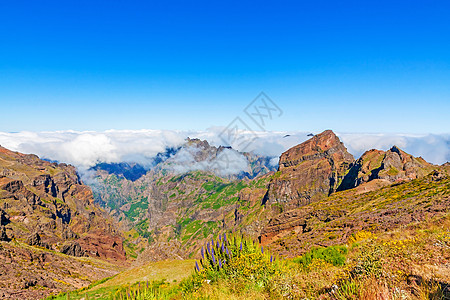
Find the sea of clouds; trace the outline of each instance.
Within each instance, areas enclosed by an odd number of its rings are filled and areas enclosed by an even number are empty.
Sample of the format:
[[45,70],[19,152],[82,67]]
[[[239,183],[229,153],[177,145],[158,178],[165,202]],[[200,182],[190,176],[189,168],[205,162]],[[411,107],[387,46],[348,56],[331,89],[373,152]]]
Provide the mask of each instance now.
[[220,176],[226,176],[238,174],[242,172],[249,172],[250,168],[249,163],[245,156],[239,152],[231,149],[224,149],[217,155],[201,161],[196,161],[196,155],[202,150],[196,147],[192,146],[182,148],[175,154],[166,161],[166,168],[170,169],[174,172],[180,174],[198,170],[206,171],[210,171]]
[[[150,168],[157,154],[164,151],[168,148],[178,147],[184,143],[187,137],[205,139],[212,145],[218,146],[226,143],[221,139],[223,128],[215,127],[202,131],[146,130],[109,130],[101,132],[85,131],[23,132],[0,132],[0,145],[14,151],[37,154],[41,158],[73,164],[81,170],[86,170],[100,162],[110,163],[119,162],[134,162]],[[415,156],[421,156],[428,161],[435,164],[440,164],[450,161],[450,134],[432,134],[424,135],[402,134],[373,134],[351,133],[336,133],[351,153],[357,158],[366,150],[373,149],[387,150],[394,145]],[[241,151],[252,151],[256,154],[273,157],[272,161],[275,165],[280,154],[291,147],[309,139],[308,132],[258,132],[242,131],[238,133],[239,139],[231,143],[232,148]],[[172,158],[174,162],[174,169],[191,170],[201,169],[211,167],[195,163],[193,157],[194,153],[185,151]],[[238,155],[233,151],[228,156],[234,158],[234,164],[227,163],[229,170],[223,170],[224,174],[229,174],[247,169],[246,161],[242,155]],[[243,139],[250,142],[242,143]]]

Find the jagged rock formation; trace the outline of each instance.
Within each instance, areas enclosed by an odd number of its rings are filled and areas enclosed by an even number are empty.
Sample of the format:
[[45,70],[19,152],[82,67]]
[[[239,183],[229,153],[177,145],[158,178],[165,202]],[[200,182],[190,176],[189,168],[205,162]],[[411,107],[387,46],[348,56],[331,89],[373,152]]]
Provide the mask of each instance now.
[[78,242],[70,242],[70,243],[63,245],[63,247],[61,249],[61,253],[62,253],[73,256],[79,257],[86,256],[87,254],[85,250],[83,250]]
[[[66,240],[79,239],[80,244],[87,253],[100,253],[100,258],[125,260],[125,253],[122,247],[122,239],[113,222],[100,208],[95,205],[91,189],[81,182],[74,167],[69,165],[52,163],[44,161],[33,155],[27,155],[10,151],[0,146],[0,218],[2,229],[2,240],[9,240],[13,238],[31,245],[59,251],[61,246]],[[101,240],[111,240],[110,245],[105,245]],[[111,248],[113,242],[120,246]],[[109,248],[113,250],[109,254]]]
[[[117,267],[111,266],[111,261],[123,265],[126,258],[122,243],[123,239],[114,222],[106,213],[95,204],[91,189],[81,182],[73,166],[44,161],[33,155],[27,155],[10,151],[0,146],[0,294],[0,298],[15,299],[39,299],[50,294],[86,286],[91,282],[117,273]],[[89,256],[111,260],[104,266],[98,259],[94,264],[87,258],[78,261],[78,256]],[[68,255],[56,254],[60,252]]]
[[[358,187],[352,191],[353,195],[361,195],[369,191],[374,191],[399,180],[411,180],[425,175],[434,167],[420,158],[415,158],[394,146],[388,151],[371,150],[355,161],[338,137],[331,131],[327,130],[288,150],[281,155],[277,172],[260,176],[268,171],[267,164],[251,154],[242,154],[248,156],[254,172],[240,180],[235,176],[218,176],[206,167],[193,172],[188,164],[203,163],[205,167],[223,151],[232,149],[221,147],[211,147],[208,142],[189,138],[184,146],[173,151],[146,174],[134,181],[102,171],[97,173],[103,184],[99,196],[110,208],[113,215],[127,224],[128,230],[137,230],[139,236],[151,240],[148,247],[143,238],[129,238],[130,248],[145,248],[137,261],[157,260],[168,256],[186,258],[190,253],[195,252],[200,242],[215,233],[228,230],[238,230],[253,236],[260,236],[265,243],[269,243],[284,235],[285,229],[299,233],[308,231],[308,227],[300,215],[309,214],[307,206],[319,201],[325,201],[338,191]],[[314,218],[326,222],[342,217],[343,211],[337,211],[332,213],[315,211],[310,213],[307,218]],[[180,245],[182,250],[177,249],[172,245]],[[256,174],[261,175],[250,180]],[[167,253],[159,251],[164,248]]]
[[36,232],[28,236],[25,242],[29,245],[32,246],[38,246],[40,247],[49,249],[50,247],[48,244],[42,241],[40,236],[39,233]]
[[377,150],[373,149],[365,152],[352,166],[339,188],[339,190],[349,189],[376,179],[384,180],[388,182],[392,182],[415,179],[424,176],[430,172],[435,166],[427,162],[421,157],[416,158],[411,155],[404,152],[396,146],[393,146],[390,150],[386,151]]
[[[136,259],[135,266],[153,260],[186,258],[196,254],[204,241],[219,233],[237,231],[259,238],[264,245],[285,256],[298,255],[315,246],[328,246],[345,242],[352,233],[359,230],[384,230],[447,215],[450,204],[448,164],[438,168],[395,147],[387,151],[371,150],[355,161],[334,133],[328,130],[281,154],[278,172],[272,172],[268,159],[248,153],[240,153],[227,147],[212,147],[208,142],[189,138],[184,146],[159,156],[153,169],[145,172],[134,164],[101,165],[96,168],[99,184],[95,185],[97,198],[120,223],[125,230],[127,251]],[[49,263],[63,269],[67,276],[58,274],[58,280],[65,281],[72,275],[72,266],[84,266],[80,262],[92,257],[123,261],[125,257],[121,234],[106,212],[95,205],[92,191],[81,182],[72,166],[46,162],[35,156],[12,152],[0,147],[0,258],[12,263],[0,266],[0,296],[10,297],[17,289],[34,290],[34,285],[45,290],[62,290],[61,285],[52,282],[44,267]],[[220,166],[214,162],[221,154],[227,152],[244,161],[244,168],[239,167],[240,173],[216,173]],[[29,269],[26,259],[36,262],[42,269]],[[9,294],[1,294],[4,285],[9,283]],[[76,279],[72,285],[87,283],[81,279]],[[12,276],[18,276],[17,285],[11,280]],[[55,250],[68,255],[63,255],[47,249]],[[97,272],[91,269],[94,278]]]
[[279,170],[275,173],[263,202],[266,206],[273,204],[281,205],[282,210],[286,210],[298,207],[309,203],[321,197],[329,195],[335,191],[344,177],[354,159],[339,139],[331,130],[327,130],[296,146],[288,150],[281,155],[279,163]]
[[324,200],[306,205],[300,208],[285,212],[271,219],[262,232],[260,239],[263,245],[267,245],[276,252],[289,257],[300,255],[313,247],[323,247],[345,243],[351,234],[362,230],[371,231],[385,231],[390,230],[418,222],[424,222],[448,218],[450,211],[450,191],[448,187],[450,183],[450,176],[446,170],[435,170],[426,176],[409,181],[404,181],[400,184],[395,184],[366,193],[357,193],[358,188],[335,193]]
[[[372,150],[366,151],[357,161],[352,161],[345,148],[331,131],[326,131],[289,150],[281,155],[279,170],[273,177],[263,203],[270,204],[281,204],[284,211],[270,219],[260,234],[260,241],[279,253],[289,256],[301,254],[314,246],[327,246],[346,242],[347,238],[355,231],[368,229],[387,230],[418,221],[423,221],[431,217],[443,217],[449,212],[450,200],[449,190],[445,188],[450,180],[447,166],[437,166],[430,164],[420,157],[416,158],[394,146],[389,151]],[[314,200],[313,195],[320,198],[320,202]]]

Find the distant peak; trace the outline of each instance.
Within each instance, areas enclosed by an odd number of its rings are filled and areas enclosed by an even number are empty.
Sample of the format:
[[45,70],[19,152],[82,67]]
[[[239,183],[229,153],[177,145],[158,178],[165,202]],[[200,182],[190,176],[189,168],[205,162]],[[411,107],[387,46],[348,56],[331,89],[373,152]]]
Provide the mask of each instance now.
[[315,143],[324,150],[330,148],[330,147],[334,147],[342,143],[341,142],[340,140],[332,130],[327,130],[323,132],[312,137],[309,141],[313,143]]
[[[321,156],[323,152],[330,151],[333,153],[339,152],[345,160],[352,161],[353,157],[347,150],[344,145],[332,130],[327,130],[319,134],[315,135],[306,141],[302,143],[291,148],[283,153],[280,160],[280,166],[286,165],[286,161],[295,161],[299,162],[308,157],[317,155]],[[292,164],[292,162],[287,164]]]
[[200,138],[192,138],[192,139],[188,137],[186,140],[186,144],[189,146],[192,146],[201,147],[205,149],[209,148],[210,146],[208,142],[209,141],[198,139]]
[[316,135],[314,135],[313,134],[312,139],[331,139],[329,138],[334,139],[339,140],[339,139],[336,135],[332,130],[326,130]]
[[402,152],[403,152],[400,148],[395,145],[393,145],[390,149],[390,151],[395,152],[399,154]]

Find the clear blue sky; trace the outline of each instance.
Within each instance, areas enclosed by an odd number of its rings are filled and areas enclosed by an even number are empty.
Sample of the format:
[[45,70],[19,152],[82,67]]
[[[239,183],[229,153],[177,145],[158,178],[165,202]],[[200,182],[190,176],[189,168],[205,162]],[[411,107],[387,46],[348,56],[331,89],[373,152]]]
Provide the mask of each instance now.
[[265,91],[285,113],[268,124],[267,130],[303,130],[317,131],[328,128],[343,132],[388,132],[437,133],[450,132],[450,1],[286,1],[256,2],[228,1],[15,1],[0,1],[0,102],[1,106],[0,131],[142,129],[204,129],[210,126],[227,125],[261,91]]

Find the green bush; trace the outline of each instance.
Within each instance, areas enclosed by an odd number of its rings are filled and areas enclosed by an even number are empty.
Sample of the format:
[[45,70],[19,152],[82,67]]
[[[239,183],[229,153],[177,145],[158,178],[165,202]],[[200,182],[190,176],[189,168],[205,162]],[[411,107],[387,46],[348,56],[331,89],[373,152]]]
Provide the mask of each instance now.
[[215,241],[211,239],[201,250],[201,257],[200,262],[196,262],[195,268],[196,272],[192,277],[182,282],[181,286],[185,295],[193,293],[197,290],[206,282],[212,284],[220,280],[233,281],[246,281],[260,287],[265,287],[270,279],[280,268],[277,268],[277,263],[272,255],[266,251],[256,242],[238,235],[228,236],[225,234]]
[[293,261],[299,264],[302,268],[306,269],[311,262],[315,259],[320,259],[335,266],[341,266],[345,264],[346,260],[346,256],[348,252],[347,248],[344,246],[331,246],[324,248],[314,248],[300,257],[294,259]]

